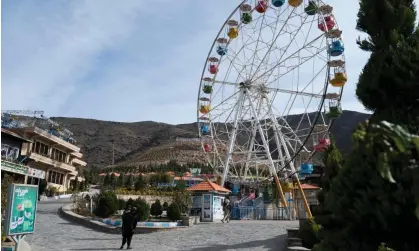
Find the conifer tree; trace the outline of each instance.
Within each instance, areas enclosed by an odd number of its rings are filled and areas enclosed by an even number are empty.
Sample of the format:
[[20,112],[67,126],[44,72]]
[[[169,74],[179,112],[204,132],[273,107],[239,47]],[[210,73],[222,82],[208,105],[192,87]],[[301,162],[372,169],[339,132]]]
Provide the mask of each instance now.
[[132,188],[133,184],[133,178],[132,174],[130,174],[127,179],[125,183],[125,187],[129,189]]
[[368,38],[357,42],[361,49],[371,54],[370,58],[364,68],[357,85],[356,95],[366,108],[373,111],[372,121],[379,121],[383,120],[402,125],[407,128],[411,133],[419,132],[419,30],[415,26],[416,14],[414,0],[361,0],[357,23],[357,30],[367,33]]
[[117,185],[118,187],[122,187],[124,184],[124,175],[121,173],[119,177],[118,176]]
[[321,225],[327,225],[327,217],[330,212],[325,206],[324,201],[327,194],[330,190],[333,179],[337,176],[339,171],[342,167],[343,160],[342,156],[332,137],[331,143],[324,153],[322,155],[322,159],[324,166],[323,173],[320,184],[322,189],[317,195],[319,204],[314,212],[313,211],[317,223]]
[[[391,145],[389,140],[381,138],[378,135],[392,133],[391,131],[375,133],[363,124],[353,135],[355,146],[344,166],[331,183],[330,189],[325,195],[321,205],[326,213],[315,217],[317,223],[323,226],[320,235],[322,242],[312,250],[317,251],[348,251],[357,250],[361,251],[376,250],[379,245],[384,242],[391,248],[399,251],[410,250],[419,250],[419,240],[416,235],[419,231],[419,220],[415,214],[418,199],[415,184],[418,180],[418,174],[417,169],[411,168],[412,158],[412,152],[393,151],[396,145],[400,145],[400,139]],[[392,179],[382,178],[387,176],[383,171],[383,167],[391,167],[392,173]],[[396,182],[392,182],[393,178]]]
[[140,190],[146,188],[146,184],[147,185],[145,180],[144,179],[143,175],[140,175],[135,183],[135,190]]

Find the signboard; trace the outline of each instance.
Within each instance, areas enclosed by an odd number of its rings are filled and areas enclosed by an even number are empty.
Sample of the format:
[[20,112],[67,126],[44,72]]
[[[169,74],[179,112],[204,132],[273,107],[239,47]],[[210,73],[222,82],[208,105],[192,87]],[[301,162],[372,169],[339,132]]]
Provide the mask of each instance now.
[[223,206],[222,206],[224,199],[223,197],[215,196],[213,196],[213,219],[223,219],[224,215]]
[[199,175],[201,172],[201,168],[190,168],[190,171],[192,175]]
[[10,236],[19,235],[32,234],[35,229],[35,222],[37,205],[38,191],[38,185],[10,184],[8,188],[8,203],[7,207],[5,224],[4,226],[6,235]]
[[27,167],[20,164],[17,164],[12,162],[1,160],[1,169],[5,171],[7,171],[24,175],[26,175],[28,171],[28,169]]
[[41,179],[45,179],[45,171],[29,167],[28,170],[28,176],[29,176]]

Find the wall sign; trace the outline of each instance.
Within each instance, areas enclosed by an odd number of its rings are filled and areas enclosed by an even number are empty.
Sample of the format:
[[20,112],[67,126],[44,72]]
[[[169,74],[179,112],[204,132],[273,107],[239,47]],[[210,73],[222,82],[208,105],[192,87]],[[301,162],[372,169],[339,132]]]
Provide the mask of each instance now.
[[7,161],[1,160],[1,169],[7,171],[20,174],[25,175],[28,173],[28,169],[27,167],[20,164],[15,163]]
[[28,174],[27,172],[28,176],[29,176],[41,179],[45,179],[45,171],[29,167],[28,170]]

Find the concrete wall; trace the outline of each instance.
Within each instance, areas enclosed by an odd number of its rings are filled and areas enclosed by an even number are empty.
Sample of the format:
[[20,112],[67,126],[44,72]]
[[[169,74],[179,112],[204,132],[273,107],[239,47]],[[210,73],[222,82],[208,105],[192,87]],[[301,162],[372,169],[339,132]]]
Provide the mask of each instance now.
[[169,205],[172,201],[172,197],[170,196],[161,196],[143,195],[117,195],[118,199],[129,200],[130,198],[134,200],[135,200],[139,197],[146,200],[150,205],[156,201],[158,198],[160,201],[162,205],[166,201]]

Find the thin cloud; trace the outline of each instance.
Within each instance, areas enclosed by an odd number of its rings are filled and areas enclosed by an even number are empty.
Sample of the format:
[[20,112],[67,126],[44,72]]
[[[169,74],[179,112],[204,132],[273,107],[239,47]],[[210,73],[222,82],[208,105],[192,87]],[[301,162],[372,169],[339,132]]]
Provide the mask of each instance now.
[[[188,0],[183,1],[153,0],[98,1],[92,0],[66,1],[21,1],[3,0],[2,65],[2,109],[42,109],[50,116],[69,116],[121,121],[155,120],[170,123],[182,123],[191,122],[196,119],[196,101],[201,72],[209,49],[218,31],[225,20],[240,1],[215,0],[210,3]],[[359,50],[355,43],[358,34],[355,30],[356,13],[358,8],[357,0],[345,2],[334,0],[329,3],[334,6],[334,11],[344,35],[347,56],[349,80],[343,96],[343,109],[364,111],[363,106],[357,102],[354,92],[359,73],[368,58],[368,54]],[[19,94],[17,100],[15,94]]]

